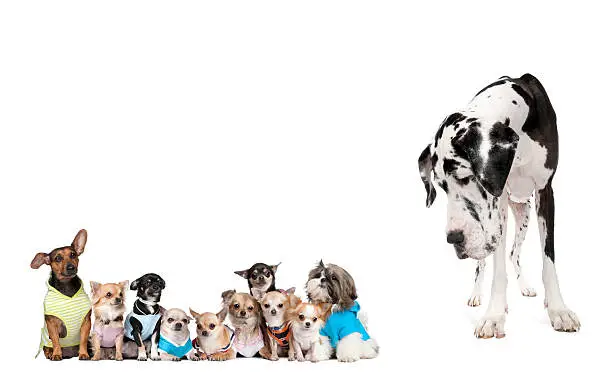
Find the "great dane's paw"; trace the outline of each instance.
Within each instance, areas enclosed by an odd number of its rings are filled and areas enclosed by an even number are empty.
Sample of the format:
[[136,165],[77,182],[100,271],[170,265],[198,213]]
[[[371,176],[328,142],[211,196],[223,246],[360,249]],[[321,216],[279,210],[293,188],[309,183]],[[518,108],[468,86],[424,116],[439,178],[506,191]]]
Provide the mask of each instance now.
[[468,306],[473,307],[477,307],[481,305],[481,295],[472,295],[469,299],[467,303]]
[[526,297],[534,297],[537,295],[535,289],[534,289],[530,287],[525,287],[527,288],[522,288],[521,291],[522,295]]
[[505,314],[501,313],[503,314],[488,315],[484,317],[479,321],[477,325],[474,333],[477,338],[489,339],[493,337],[500,338],[505,337],[505,332],[504,328],[505,320]]
[[581,325],[578,318],[576,314],[567,308],[555,309],[548,308],[548,312],[552,327],[557,331],[568,332],[576,332],[580,330]]

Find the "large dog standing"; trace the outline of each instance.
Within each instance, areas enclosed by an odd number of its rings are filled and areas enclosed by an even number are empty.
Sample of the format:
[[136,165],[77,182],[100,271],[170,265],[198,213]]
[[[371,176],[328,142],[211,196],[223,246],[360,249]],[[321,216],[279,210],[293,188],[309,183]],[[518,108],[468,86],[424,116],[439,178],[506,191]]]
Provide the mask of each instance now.
[[418,159],[420,174],[427,192],[427,208],[435,201],[436,193],[432,178],[446,192],[448,199],[447,242],[453,245],[459,259],[472,258],[478,260],[474,290],[468,303],[473,306],[480,305],[480,291],[485,256],[494,253],[494,273],[491,297],[487,311],[476,327],[475,334],[479,338],[503,337],[507,300],[506,296],[507,280],[505,257],[507,210],[509,204],[517,221],[515,242],[510,256],[517,274],[523,296],[536,296],[522,274],[519,263],[520,250],[526,231],[529,214],[529,199],[534,193],[543,253],[543,281],[545,289],[545,301],[552,327],[558,331],[578,331],[580,327],[579,319],[564,303],[559,287],[555,266],[554,237],[554,200],[552,184],[558,161],[558,138],[555,113],[544,88],[534,76],[527,74],[517,79],[502,77],[479,92],[464,110],[448,116],[440,126],[432,142],[423,151]]

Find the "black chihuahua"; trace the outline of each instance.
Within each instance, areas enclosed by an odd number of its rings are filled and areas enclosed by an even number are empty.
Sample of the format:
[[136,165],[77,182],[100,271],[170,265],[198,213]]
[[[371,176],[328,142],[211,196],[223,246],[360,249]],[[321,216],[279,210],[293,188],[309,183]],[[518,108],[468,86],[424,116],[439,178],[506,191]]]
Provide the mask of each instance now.
[[250,294],[253,295],[253,289],[263,292],[263,293],[276,290],[275,281],[275,274],[280,263],[276,265],[267,265],[263,263],[256,263],[250,269],[239,271],[235,271],[236,274],[248,280]]

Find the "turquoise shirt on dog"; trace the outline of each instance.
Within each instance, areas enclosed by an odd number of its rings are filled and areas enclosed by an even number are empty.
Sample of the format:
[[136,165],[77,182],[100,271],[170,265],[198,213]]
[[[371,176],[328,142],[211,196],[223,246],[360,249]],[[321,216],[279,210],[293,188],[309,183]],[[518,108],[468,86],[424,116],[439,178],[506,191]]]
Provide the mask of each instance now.
[[320,331],[320,335],[328,337],[333,348],[336,348],[338,342],[345,337],[353,333],[360,333],[363,341],[371,339],[361,322],[357,317],[360,307],[359,303],[355,301],[352,307],[345,310],[332,313],[326,322],[324,327]]

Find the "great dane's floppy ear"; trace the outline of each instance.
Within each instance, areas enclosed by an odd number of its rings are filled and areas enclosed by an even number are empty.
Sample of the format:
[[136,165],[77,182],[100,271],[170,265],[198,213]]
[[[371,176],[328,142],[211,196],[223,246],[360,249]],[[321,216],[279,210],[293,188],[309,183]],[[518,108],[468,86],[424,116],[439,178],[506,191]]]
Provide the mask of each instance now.
[[431,180],[431,174],[433,170],[434,164],[432,157],[431,150],[431,144],[429,144],[422,152],[418,160],[419,169],[420,175],[425,187],[427,194],[426,203],[426,207],[430,207],[433,203],[436,197],[436,191],[434,185]]
[[501,196],[503,191],[515,156],[519,138],[515,131],[509,127],[509,118],[503,123],[499,122],[493,125],[488,132],[482,133],[477,127],[470,127],[464,135],[458,138],[452,140],[452,144],[457,154],[463,157],[471,163],[472,170],[476,178],[482,187],[489,193],[497,197]]

